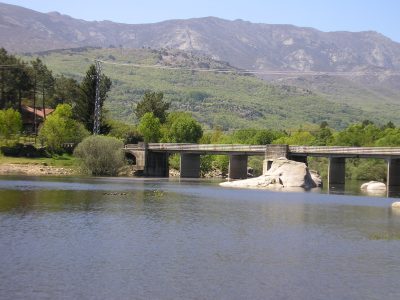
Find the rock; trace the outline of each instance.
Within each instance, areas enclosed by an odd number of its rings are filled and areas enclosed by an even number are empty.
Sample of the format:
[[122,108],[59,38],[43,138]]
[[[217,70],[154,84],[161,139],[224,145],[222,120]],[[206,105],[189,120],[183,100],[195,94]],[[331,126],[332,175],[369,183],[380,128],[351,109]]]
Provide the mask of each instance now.
[[318,172],[314,170],[310,170],[310,174],[312,179],[315,183],[317,187],[321,187],[323,186],[322,179],[319,173]]
[[371,181],[366,183],[365,183],[360,186],[361,190],[372,191],[377,191],[375,190],[384,191],[386,190],[386,185],[384,183],[376,181]]
[[400,202],[393,202],[391,206],[391,207],[395,209],[399,209],[400,211]]
[[[254,178],[229,182],[224,182],[219,185],[229,187],[254,188],[261,188],[276,189],[296,187],[301,187],[307,189],[316,187],[323,184],[319,177],[318,183],[314,181],[310,172],[304,163],[294,161],[284,158],[280,158],[273,161],[270,169],[263,174],[262,176]],[[316,175],[313,176],[317,179]]]

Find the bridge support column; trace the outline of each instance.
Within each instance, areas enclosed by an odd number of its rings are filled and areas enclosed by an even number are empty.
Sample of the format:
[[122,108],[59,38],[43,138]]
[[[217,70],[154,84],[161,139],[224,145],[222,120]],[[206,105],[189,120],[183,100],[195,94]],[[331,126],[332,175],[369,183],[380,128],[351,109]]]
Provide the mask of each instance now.
[[180,158],[180,177],[183,178],[199,178],[200,176],[200,155],[198,154],[187,154],[181,153]]
[[328,174],[328,186],[335,185],[340,185],[345,184],[345,158],[343,157],[330,157],[329,159]]
[[248,156],[246,155],[230,155],[229,160],[229,178],[232,179],[243,179],[247,178],[247,170]]
[[147,151],[146,156],[146,162],[144,170],[144,176],[159,177],[169,177],[169,168],[168,157],[169,157],[168,153],[154,152]]
[[391,188],[395,187],[396,188],[400,188],[400,159],[388,159],[387,174],[387,188]]

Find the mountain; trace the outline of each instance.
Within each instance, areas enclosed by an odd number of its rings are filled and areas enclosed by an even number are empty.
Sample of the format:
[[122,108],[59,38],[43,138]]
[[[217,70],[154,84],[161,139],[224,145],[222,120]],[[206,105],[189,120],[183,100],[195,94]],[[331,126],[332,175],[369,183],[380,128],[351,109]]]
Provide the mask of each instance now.
[[177,49],[192,55],[204,55],[219,61],[225,61],[236,68],[258,70],[257,76],[278,86],[293,86],[301,90],[308,90],[331,102],[365,112],[370,116],[379,118],[384,117],[393,121],[397,120],[400,113],[398,106],[400,99],[400,44],[376,32],[324,32],[311,28],[305,28],[288,25],[257,24],[240,20],[230,21],[212,17],[183,20],[173,20],[151,24],[122,24],[109,21],[91,22],[80,20],[55,12],[45,14],[17,6],[0,3],[0,45],[13,53],[22,53],[91,46],[104,48],[131,49],[149,48],[154,49]]
[[14,52],[31,52],[85,46],[109,47],[111,45],[132,48],[150,47],[155,48],[171,48],[201,52],[219,60],[227,61],[240,68],[251,69],[312,71],[348,71],[369,69],[374,70],[386,69],[400,71],[400,44],[376,32],[322,32],[315,29],[284,25],[256,24],[240,20],[230,21],[212,17],[183,20],[174,20],[151,24],[133,25],[116,23],[108,21],[94,22],[79,20],[54,12],[45,14],[13,5],[0,4],[0,44],[8,50]]

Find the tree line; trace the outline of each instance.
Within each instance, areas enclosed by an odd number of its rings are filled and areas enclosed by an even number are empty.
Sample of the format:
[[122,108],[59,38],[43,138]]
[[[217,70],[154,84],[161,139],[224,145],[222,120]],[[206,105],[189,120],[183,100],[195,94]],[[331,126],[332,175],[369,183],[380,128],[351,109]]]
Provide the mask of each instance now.
[[[257,129],[252,128],[236,130],[231,132],[216,128],[206,130],[192,115],[186,112],[169,111],[171,105],[164,100],[163,92],[147,91],[136,105],[134,109],[138,123],[134,125],[108,118],[106,113],[102,115],[101,126],[101,133],[115,138],[125,143],[150,142],[160,142],[220,144],[248,144],[252,145],[275,144],[329,146],[400,146],[400,130],[391,121],[384,125],[378,125],[368,120],[350,125],[340,132],[330,128],[328,123],[323,122],[319,125],[307,125],[291,131],[285,130]],[[78,144],[91,134],[93,127],[96,84],[96,70],[94,65],[90,66],[80,82],[73,78],[62,76],[55,76],[39,58],[29,62],[25,62],[13,55],[7,53],[5,49],[0,49],[0,137],[6,141],[11,141],[13,136],[22,134],[22,122],[20,112],[23,104],[41,107],[52,107],[57,109],[47,117],[40,128],[38,136],[41,143],[46,146],[50,154],[64,151],[62,146],[66,143]],[[368,173],[376,180],[385,177],[382,161],[361,162],[357,160],[350,160],[348,175],[358,179]],[[214,156],[203,156],[201,169],[205,172],[214,169],[226,170],[228,166],[228,157]],[[107,76],[101,75],[100,100],[102,107],[113,84]],[[315,160],[316,168],[327,162]],[[177,158],[171,157],[171,164],[177,166]],[[261,165],[255,158],[253,166]],[[355,169],[365,171],[359,172]]]
[[[22,60],[14,55],[8,53],[4,48],[0,48],[0,109],[3,110],[11,108],[21,112],[23,104],[36,108],[54,108],[59,104],[70,104],[73,110],[72,117],[83,124],[88,131],[92,131],[93,121],[96,81],[96,70],[94,64],[89,67],[82,81],[80,82],[73,78],[60,75],[54,75],[52,71],[46,66],[40,58],[27,62]],[[111,87],[111,80],[103,74],[101,78],[100,95],[101,107],[107,98],[107,94]]]

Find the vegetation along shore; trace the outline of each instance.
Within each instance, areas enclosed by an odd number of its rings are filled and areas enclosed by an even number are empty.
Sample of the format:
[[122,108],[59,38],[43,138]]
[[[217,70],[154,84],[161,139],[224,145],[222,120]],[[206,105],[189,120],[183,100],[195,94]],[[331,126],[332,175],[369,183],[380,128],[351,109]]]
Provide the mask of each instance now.
[[[39,58],[27,62],[1,48],[0,57],[2,65],[13,65],[13,68],[3,70],[4,76],[1,101],[0,106],[0,147],[1,152],[0,165],[0,174],[65,175],[82,174],[116,176],[120,174],[130,175],[132,169],[122,150],[125,143],[150,142],[196,143],[211,144],[238,144],[261,145],[265,144],[366,146],[400,146],[400,128],[390,121],[381,124],[367,120],[357,122],[340,128],[321,119],[316,123],[303,122],[296,126],[283,126],[279,129],[254,123],[254,128],[245,128],[244,124],[240,124],[241,128],[230,130],[218,123],[202,122],[203,118],[196,113],[187,113],[183,107],[175,107],[166,99],[162,89],[157,90],[141,89],[140,100],[126,104],[134,111],[129,121],[123,121],[107,111],[105,103],[109,103],[110,92],[118,82],[112,80],[104,74],[100,77],[99,101],[103,112],[100,122],[100,133],[92,136],[96,88],[96,67],[90,64],[80,80],[55,73]],[[384,181],[386,177],[386,167],[383,160],[361,159],[348,159],[346,166],[346,176],[351,179]],[[201,159],[201,172],[204,177],[214,173],[221,177],[228,172],[228,156],[204,155]],[[326,158],[313,158],[308,161],[310,169],[320,171],[322,178],[326,177]],[[251,157],[248,164],[254,171],[254,175],[261,175],[263,157]],[[171,155],[169,162],[171,169],[179,170],[179,156]],[[201,90],[188,94],[187,102],[201,100]]]

